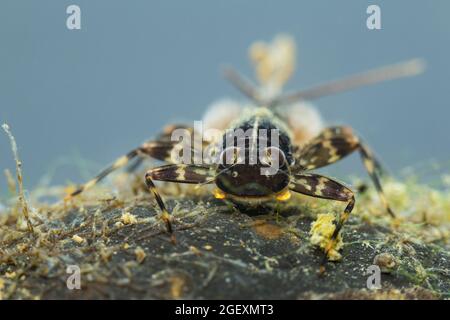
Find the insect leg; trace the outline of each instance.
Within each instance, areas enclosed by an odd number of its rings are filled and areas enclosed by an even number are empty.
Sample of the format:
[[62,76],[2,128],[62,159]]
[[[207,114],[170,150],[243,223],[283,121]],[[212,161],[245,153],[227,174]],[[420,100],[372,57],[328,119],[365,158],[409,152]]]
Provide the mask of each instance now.
[[197,165],[175,164],[169,164],[158,167],[149,170],[147,173],[154,180],[172,182],[178,183],[197,184],[203,184],[213,182],[215,175],[215,170],[214,166],[204,165]]
[[359,137],[354,134],[351,128],[347,127],[333,127],[324,130],[319,136],[315,138],[305,147],[301,149],[296,156],[298,160],[296,169],[301,170],[309,170],[316,169],[334,163],[350,154],[356,150],[360,153],[363,163],[370,177],[373,182],[381,200],[387,212],[393,217],[395,216],[387,201],[380,181],[380,177],[384,171],[373,153],[367,145],[363,143]]
[[144,157],[139,157],[127,167],[126,172],[129,173],[134,173],[141,165],[144,161]]
[[172,141],[171,138],[173,132],[177,129],[182,129],[187,130],[192,134],[194,128],[179,124],[173,124],[165,127],[162,132],[155,141],[149,141],[134,149],[127,154],[119,158],[111,165],[100,172],[97,176],[81,186],[65,198],[65,200],[69,200],[73,197],[92,187],[103,179],[112,172],[129,164],[131,160],[140,157],[131,166],[128,171],[131,172],[135,170],[141,163],[144,156],[149,156],[149,157],[157,160],[171,162],[171,152],[178,141]]
[[211,167],[207,166],[197,165],[173,164],[169,164],[148,170],[145,176],[145,181],[148,188],[154,196],[161,211],[161,219],[165,222],[167,231],[171,236],[173,243],[175,239],[173,234],[172,221],[171,216],[154,184],[154,180],[180,183],[201,184],[213,182],[214,174]]
[[[193,127],[182,124],[169,124],[163,128],[162,132],[158,135],[155,141],[158,141],[164,149],[164,145],[163,142],[172,143],[172,133],[176,130],[187,130],[192,136],[194,132]],[[130,165],[126,170],[126,172],[131,173],[135,172],[140,166],[144,161],[145,157],[149,155],[141,152],[135,162]],[[153,158],[164,161],[171,162],[171,160],[168,154],[163,150],[162,154],[157,158],[153,157]]]
[[149,142],[145,143],[141,146],[131,151],[125,155],[118,158],[114,163],[103,170],[95,177],[79,187],[79,188],[67,196],[65,200],[70,200],[71,198],[80,194],[84,191],[92,187],[112,172],[127,165],[130,161],[140,155],[147,155],[155,159],[164,161],[170,158],[170,151],[174,148],[175,143],[169,142],[162,142],[157,141],[153,142]]
[[354,207],[355,199],[353,191],[343,185],[342,184],[327,177],[315,174],[309,174],[306,173],[302,174],[296,174],[291,181],[290,189],[295,192],[314,197],[339,201],[346,202],[348,203],[342,214],[341,213],[336,224],[336,227],[325,249],[325,255],[322,264],[322,269],[326,262],[329,251],[332,249],[343,226],[348,219],[349,216]]

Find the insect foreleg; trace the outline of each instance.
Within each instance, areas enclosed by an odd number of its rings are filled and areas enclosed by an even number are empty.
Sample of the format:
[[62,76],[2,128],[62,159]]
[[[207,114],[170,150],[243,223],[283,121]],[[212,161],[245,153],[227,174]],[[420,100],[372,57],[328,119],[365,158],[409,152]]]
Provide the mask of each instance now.
[[298,159],[296,167],[299,170],[313,170],[334,163],[347,156],[356,150],[360,153],[363,163],[370,177],[373,182],[381,200],[387,212],[393,217],[395,216],[387,201],[380,181],[380,177],[384,171],[379,162],[375,157],[369,147],[362,142],[360,138],[353,133],[351,128],[347,127],[333,127],[324,130],[305,147],[298,152],[297,159]]
[[[193,128],[181,125],[170,125],[165,127],[163,131],[155,141],[150,141],[146,142],[139,147],[131,151],[127,154],[118,158],[114,163],[100,172],[97,176],[81,186],[65,198],[65,200],[69,200],[73,197],[94,186],[112,172],[125,166],[133,159],[139,157],[130,167],[129,172],[131,172],[137,168],[141,163],[144,157],[149,157],[153,159],[172,163],[172,152],[175,146],[179,145],[179,141],[172,141],[171,138],[173,132],[178,129],[187,130],[190,135],[193,131]],[[196,151],[191,149],[191,156]]]
[[211,182],[213,182],[214,173],[211,167],[207,166],[197,165],[172,164],[168,165],[162,166],[147,171],[145,178],[146,184],[148,188],[154,196],[161,211],[161,219],[165,222],[167,231],[171,236],[173,243],[175,239],[173,234],[172,221],[172,217],[166,207],[153,181],[154,180],[173,182],[179,183],[200,184]]

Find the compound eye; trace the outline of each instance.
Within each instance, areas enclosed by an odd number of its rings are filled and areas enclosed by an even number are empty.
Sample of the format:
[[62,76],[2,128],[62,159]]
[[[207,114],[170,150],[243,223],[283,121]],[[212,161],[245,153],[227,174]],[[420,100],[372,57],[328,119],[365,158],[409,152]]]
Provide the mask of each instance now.
[[241,155],[240,154],[240,148],[236,147],[228,147],[222,152],[221,157],[222,163],[228,165],[233,165],[238,163],[242,163],[243,160]]
[[277,147],[271,146],[266,148],[265,148],[261,157],[261,163],[264,165],[271,166],[275,165],[282,166],[285,162],[286,160],[284,152],[280,149]]

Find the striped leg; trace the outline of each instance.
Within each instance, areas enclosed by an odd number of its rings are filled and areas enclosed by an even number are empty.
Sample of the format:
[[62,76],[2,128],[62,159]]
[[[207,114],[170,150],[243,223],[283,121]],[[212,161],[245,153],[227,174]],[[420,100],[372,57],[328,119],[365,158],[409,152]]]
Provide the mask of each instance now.
[[314,139],[305,147],[300,150],[297,155],[298,161],[297,170],[310,170],[322,167],[333,163],[347,156],[356,150],[360,153],[363,163],[370,177],[373,182],[381,200],[387,212],[394,218],[395,216],[387,201],[380,181],[380,177],[384,171],[379,162],[375,157],[369,147],[362,142],[360,138],[355,135],[350,127],[333,127],[324,130],[319,136]]
[[155,159],[165,161],[170,157],[170,153],[174,146],[176,142],[162,142],[157,141],[145,143],[141,146],[131,151],[127,154],[117,159],[114,163],[103,170],[95,177],[86,183],[82,185],[76,190],[66,197],[65,200],[69,200],[75,196],[79,195],[84,191],[92,187],[103,179],[112,172],[127,165],[130,161],[140,155],[147,155]]
[[173,233],[172,222],[172,218],[163,201],[153,181],[155,180],[179,183],[198,184],[204,184],[214,182],[214,171],[213,167],[197,165],[171,164],[148,170],[145,176],[146,185],[154,196],[161,211],[161,219],[165,222],[167,231],[170,235],[173,243],[175,241],[175,237]]
[[81,186],[65,198],[65,200],[69,200],[73,197],[92,187],[103,179],[112,172],[129,164],[131,160],[139,157],[129,170],[132,171],[139,166],[144,156],[148,156],[154,159],[164,161],[171,162],[171,152],[178,141],[171,141],[172,133],[177,129],[181,129],[188,130],[192,135],[193,129],[183,125],[169,125],[164,128],[162,132],[155,141],[150,141],[131,151],[127,154],[119,158],[111,165],[100,172],[97,176]]
[[323,261],[322,260],[321,270],[324,271],[324,266],[328,259],[328,253],[334,246],[341,230],[343,226],[346,222],[350,214],[354,207],[355,199],[353,191],[341,184],[327,177],[315,174],[309,174],[306,173],[302,174],[296,174],[291,181],[290,188],[293,191],[306,195],[314,197],[339,201],[347,202],[347,205],[343,212],[340,216],[332,235],[325,249],[325,253]]

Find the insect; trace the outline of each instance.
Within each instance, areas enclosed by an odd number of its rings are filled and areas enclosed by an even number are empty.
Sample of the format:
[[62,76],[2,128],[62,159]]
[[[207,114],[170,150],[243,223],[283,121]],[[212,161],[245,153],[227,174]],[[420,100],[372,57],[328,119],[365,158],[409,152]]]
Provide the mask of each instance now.
[[[247,208],[258,208],[266,203],[287,201],[293,192],[313,197],[345,202],[345,208],[336,221],[336,226],[325,252],[325,259],[355,205],[355,195],[352,190],[336,180],[311,171],[334,163],[354,152],[358,152],[388,214],[395,217],[386,200],[380,180],[383,169],[371,150],[350,127],[342,126],[323,128],[320,118],[304,101],[387,80],[419,74],[422,69],[422,62],[416,59],[403,63],[377,69],[320,85],[307,90],[290,93],[282,93],[282,88],[293,72],[295,61],[295,48],[292,40],[285,36],[278,36],[272,44],[256,43],[250,50],[260,84],[258,87],[232,69],[226,69],[225,76],[252,101],[250,106],[243,108],[238,104],[225,103],[208,112],[207,123],[222,132],[217,139],[205,144],[217,147],[216,161],[197,164],[174,163],[172,153],[178,142],[172,140],[172,135],[176,130],[183,129],[191,133],[195,130],[188,126],[171,125],[157,138],[145,143],[116,160],[113,164],[68,196],[69,199],[87,190],[115,170],[125,166],[134,158],[148,157],[169,163],[149,170],[145,175],[146,185],[155,198],[168,232],[175,242],[171,216],[154,183],[158,181],[202,185],[211,184],[215,185],[214,197],[230,202],[244,212]],[[240,138],[233,137],[231,145],[227,143],[229,133],[240,129],[251,133]],[[271,136],[261,137],[257,134],[261,129],[277,132],[277,144]],[[270,174],[262,174],[263,170],[271,168],[273,163],[277,163],[276,170]],[[299,125],[292,121],[299,118],[311,121]],[[256,160],[251,157],[252,149],[258,156]],[[230,161],[223,161],[231,153]]]

